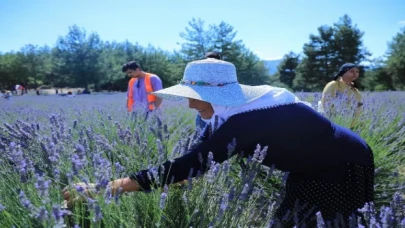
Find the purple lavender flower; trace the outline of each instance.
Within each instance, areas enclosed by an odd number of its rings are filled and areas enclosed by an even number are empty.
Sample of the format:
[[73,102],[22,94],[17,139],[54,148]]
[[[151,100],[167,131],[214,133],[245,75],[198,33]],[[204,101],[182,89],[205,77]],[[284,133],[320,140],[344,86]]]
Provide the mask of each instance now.
[[165,206],[167,196],[168,188],[166,184],[164,187],[164,190],[161,194],[160,200],[160,204],[159,204],[161,209],[163,209]]
[[56,223],[63,223],[64,219],[62,218],[67,215],[69,215],[72,213],[69,210],[61,209],[62,208],[58,205],[54,205],[52,208],[52,216],[54,219]]
[[25,158],[24,154],[20,146],[17,146],[13,141],[10,145],[9,157],[10,161],[14,164],[21,177],[21,181],[24,182],[25,182],[27,177],[26,177],[28,172],[30,169],[29,165],[30,165],[29,161]]
[[94,210],[95,212],[93,220],[95,222],[101,221],[103,217],[102,215],[101,208],[98,204],[94,206]]
[[36,178],[37,180],[35,184],[35,188],[37,189],[39,194],[43,201],[44,202],[49,202],[49,194],[48,190],[51,182],[50,180],[45,180],[44,177],[38,174],[36,174]]
[[0,212],[1,212],[6,209],[6,207],[0,203]]
[[259,160],[261,149],[259,143],[257,146],[256,144],[256,148],[253,155],[252,161],[257,162],[259,162]]
[[133,136],[135,139],[136,145],[140,145],[141,144],[141,140],[140,135],[138,131],[135,131],[133,135]]
[[86,151],[84,146],[80,144],[76,144],[75,147],[75,153],[71,155],[71,162],[72,160],[73,170],[74,174],[78,174],[78,173],[87,163]]
[[391,208],[389,207],[383,206],[382,208],[381,206],[381,211],[380,215],[381,223],[386,227],[391,227],[394,223],[394,215]]
[[206,163],[207,167],[208,169],[210,167],[212,163],[214,158],[213,159],[213,154],[214,153],[210,152],[208,154],[207,165]]
[[150,168],[148,172],[147,171],[148,177],[150,180],[154,180],[156,184],[160,185],[158,184],[160,184],[160,180],[158,170],[156,167],[151,167],[153,168]]
[[52,174],[55,180],[55,182],[59,182],[60,178],[60,170],[56,168],[55,167],[52,171]]
[[103,157],[101,153],[97,152],[92,154],[92,161],[94,169],[94,174],[96,178],[96,190],[99,191],[102,189],[104,189],[108,186],[109,180],[111,173],[111,164],[107,159]]
[[405,228],[405,217],[401,222],[400,226],[401,224],[401,228]]
[[58,144],[59,140],[59,136],[58,138],[55,132],[54,128],[51,128],[52,134],[52,139],[54,144]]
[[120,186],[116,191],[115,196],[114,194],[114,199],[116,204],[119,204],[119,197],[122,191],[122,189]]
[[163,163],[166,159],[166,154],[164,150],[163,145],[160,139],[156,139],[156,143],[158,151],[158,162],[159,164]]
[[116,174],[118,177],[122,175],[121,174],[125,171],[125,167],[124,167],[118,162],[117,162],[113,165],[115,165],[115,170]]
[[289,172],[285,172],[282,179],[282,184],[285,185],[288,177],[289,176]]
[[76,144],[75,147],[77,153],[83,155],[85,154],[85,147],[84,146],[80,144]]
[[160,203],[160,207],[162,210],[165,206],[166,198],[167,198],[167,194],[168,193],[165,192],[161,193]]
[[73,166],[73,170],[74,174],[78,174],[79,171],[84,167],[85,163],[79,156],[80,155],[74,154],[73,154],[71,158],[71,159]]
[[218,216],[220,218],[222,217],[228,207],[228,201],[229,195],[225,193],[221,199]]
[[48,220],[49,214],[46,208],[44,207],[46,206],[42,206],[38,208],[36,213],[34,217],[40,220],[40,221],[44,221],[44,222]]
[[321,212],[317,212],[316,214],[317,222],[317,227],[320,228],[326,228],[326,225],[322,217],[322,216]]
[[212,162],[211,166],[206,176],[207,176],[207,182],[209,183],[213,183],[215,180],[220,169],[219,166],[221,165],[214,163],[216,162]]
[[84,193],[85,189],[82,185],[76,185],[75,187],[76,191],[82,194]]
[[25,193],[21,190],[20,189],[19,196],[19,201],[23,207],[27,209],[30,213],[35,214],[35,210],[36,210],[35,206],[33,206],[30,200],[26,197]]
[[243,201],[246,200],[247,200],[248,197],[247,197],[251,187],[247,184],[245,184],[239,197],[239,199]]
[[113,146],[109,144],[108,140],[102,136],[100,135],[96,135],[95,138],[96,144],[98,147],[99,148],[104,151],[113,151]]

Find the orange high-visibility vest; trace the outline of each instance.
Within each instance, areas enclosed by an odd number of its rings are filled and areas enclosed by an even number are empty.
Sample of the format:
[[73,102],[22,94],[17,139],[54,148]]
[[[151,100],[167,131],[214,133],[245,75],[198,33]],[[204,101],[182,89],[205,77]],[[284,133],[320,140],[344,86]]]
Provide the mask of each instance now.
[[[147,95],[148,109],[151,111],[155,109],[155,105],[154,103],[156,100],[156,96],[152,95],[151,92],[153,92],[153,89],[151,84],[150,75],[148,72],[145,77],[145,87]],[[136,83],[138,79],[136,78],[131,78],[128,85],[128,89],[127,108],[130,113],[132,110],[132,108],[135,102],[133,98],[133,87],[135,83]]]

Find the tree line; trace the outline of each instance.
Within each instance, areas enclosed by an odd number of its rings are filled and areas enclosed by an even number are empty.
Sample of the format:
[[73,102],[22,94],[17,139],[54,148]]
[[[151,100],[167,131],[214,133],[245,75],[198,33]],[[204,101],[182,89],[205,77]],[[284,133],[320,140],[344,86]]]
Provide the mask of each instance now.
[[237,69],[239,82],[248,85],[268,84],[286,87],[296,91],[320,91],[342,64],[346,62],[360,63],[369,62],[369,66],[361,66],[361,74],[358,85],[363,89],[372,91],[391,90],[400,90],[405,89],[405,27],[389,42],[386,60],[381,58],[370,60],[371,53],[363,46],[362,38],[364,33],[354,25],[348,15],[344,15],[333,26],[323,25],[318,28],[318,35],[310,34],[308,43],[304,44],[302,53],[289,52],[284,57],[275,75],[270,75],[265,63],[245,45],[242,40],[236,39],[237,31],[230,24],[223,22],[206,26],[203,20],[193,18],[179,35],[182,40],[179,44],[181,49],[172,51],[163,50],[150,45],[146,47],[129,41],[119,42],[102,41],[97,33],[87,33],[85,29],[76,25],[70,26],[67,35],[58,37],[54,47],[45,46],[41,47],[30,44],[26,45],[16,52],[0,53],[0,88],[9,88],[16,84],[21,84],[29,88],[35,88],[41,85],[47,85],[57,87],[83,87],[98,90],[104,90],[125,91],[128,80],[121,71],[121,66],[128,61],[135,60],[139,63],[143,70],[159,75],[163,82],[164,87],[170,86],[177,83],[182,77],[183,70],[188,62],[203,58],[208,51],[218,51],[224,60],[234,63]]
[[357,87],[363,90],[372,91],[405,90],[405,26],[398,32],[388,44],[387,56],[370,59],[371,54],[363,44],[362,38],[364,34],[352,21],[348,15],[343,15],[338,22],[331,26],[323,25],[318,28],[318,34],[311,34],[309,37],[309,42],[303,45],[303,52],[299,54],[292,52],[286,53],[278,67],[277,73],[271,79],[271,83],[290,88],[295,91],[321,91],[326,83],[330,81],[341,65],[347,62],[358,64],[360,69],[360,76],[356,83]]

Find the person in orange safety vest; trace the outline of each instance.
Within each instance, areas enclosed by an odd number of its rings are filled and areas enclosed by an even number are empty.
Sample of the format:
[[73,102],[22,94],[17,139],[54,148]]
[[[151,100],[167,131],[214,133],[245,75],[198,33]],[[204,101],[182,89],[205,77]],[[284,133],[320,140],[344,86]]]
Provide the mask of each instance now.
[[124,72],[131,78],[128,83],[127,98],[127,103],[126,105],[128,112],[132,112],[137,108],[144,107],[149,112],[154,110],[160,106],[162,102],[162,99],[155,96],[150,93],[162,89],[163,87],[161,79],[156,75],[150,73],[144,72],[138,64],[134,61],[130,61],[122,66],[122,72]]

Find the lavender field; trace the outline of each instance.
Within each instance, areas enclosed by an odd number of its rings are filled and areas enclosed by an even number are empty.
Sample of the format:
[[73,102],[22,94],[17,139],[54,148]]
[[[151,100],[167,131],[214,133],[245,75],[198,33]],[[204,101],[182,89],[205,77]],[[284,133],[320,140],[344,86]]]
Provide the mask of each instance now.
[[[118,197],[111,197],[107,184],[109,180],[127,176],[130,172],[153,167],[168,159],[172,159],[185,153],[197,142],[194,123],[196,113],[188,109],[185,102],[176,103],[164,101],[163,112],[157,112],[145,121],[143,113],[128,114],[125,108],[125,93],[84,95],[71,98],[52,95],[46,96],[23,95],[0,101],[0,227],[278,227],[278,223],[272,219],[272,213],[282,197],[284,180],[287,174],[270,168],[262,167],[258,155],[247,161],[247,168],[242,170],[236,157],[222,164],[211,163],[209,171],[204,175],[181,184],[166,186],[147,193],[139,192],[122,194]],[[376,170],[375,202],[360,209],[370,227],[405,227],[405,104],[405,92],[383,92],[379,93],[364,93],[365,99],[364,110],[354,130],[366,140],[374,151]],[[99,194],[83,203],[66,208],[61,193],[62,189],[77,182],[94,183]],[[299,97],[316,107],[320,94],[297,93]],[[339,116],[332,120],[349,128],[352,119]],[[338,222],[324,224],[319,215],[319,227],[334,227]],[[256,154],[262,153],[262,148],[258,148]],[[152,169],[150,175],[159,175]],[[297,222],[297,228],[305,225]],[[76,189],[79,196],[82,189]]]

